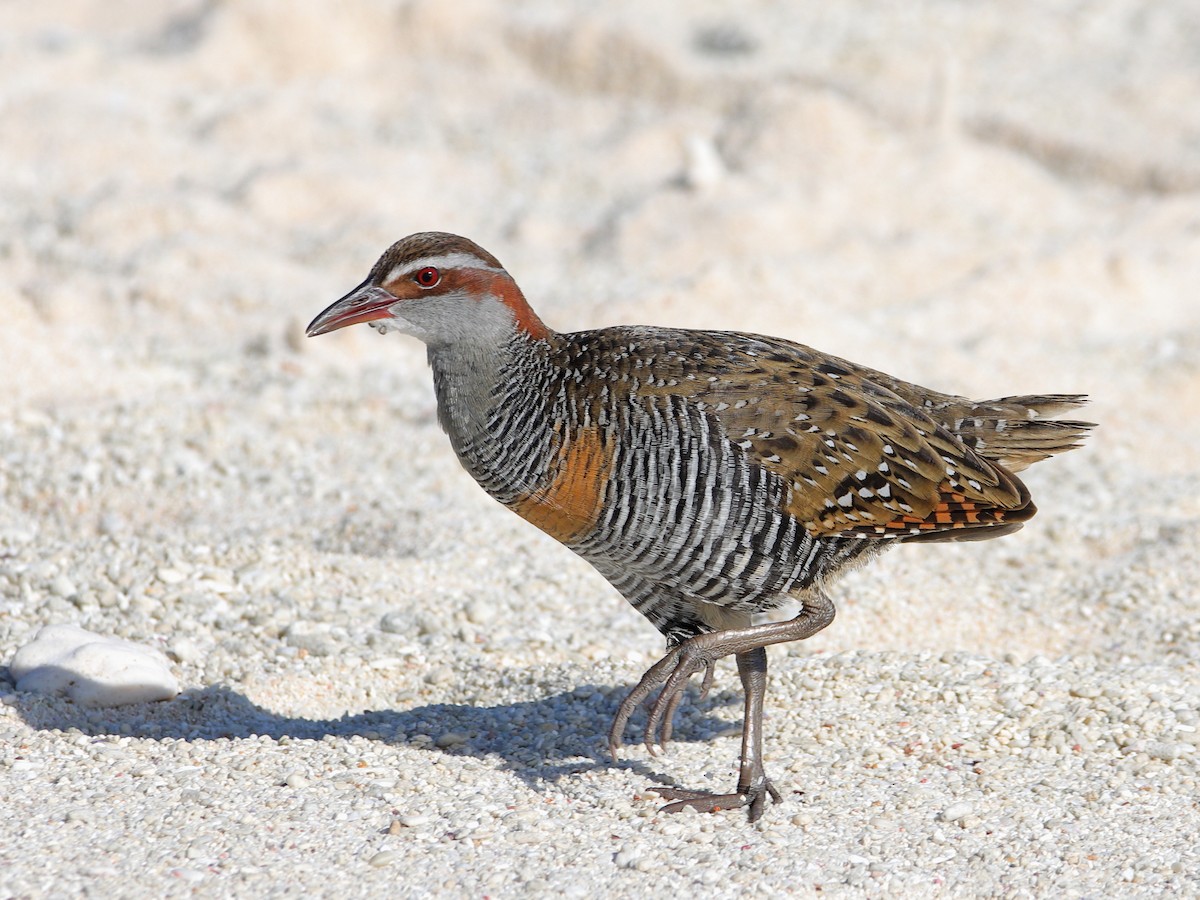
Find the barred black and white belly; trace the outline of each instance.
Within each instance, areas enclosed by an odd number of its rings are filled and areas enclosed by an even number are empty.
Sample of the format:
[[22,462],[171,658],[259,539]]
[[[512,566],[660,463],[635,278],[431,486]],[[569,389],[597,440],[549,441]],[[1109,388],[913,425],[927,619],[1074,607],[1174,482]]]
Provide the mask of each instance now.
[[652,396],[630,406],[616,450],[603,508],[592,534],[572,547],[592,564],[673,642],[712,629],[701,604],[749,614],[773,609],[860,555],[881,548],[856,539],[814,539],[796,520],[783,512],[786,488],[781,479],[749,460],[713,418],[677,396]]

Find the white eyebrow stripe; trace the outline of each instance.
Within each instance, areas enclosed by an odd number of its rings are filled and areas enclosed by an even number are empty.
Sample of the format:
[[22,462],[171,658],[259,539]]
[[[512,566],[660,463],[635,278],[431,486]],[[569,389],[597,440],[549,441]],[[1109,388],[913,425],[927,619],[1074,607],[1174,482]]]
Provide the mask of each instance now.
[[387,275],[381,283],[386,284],[426,267],[445,268],[464,267],[496,272],[504,271],[488,264],[479,257],[469,253],[460,252],[434,256],[424,257],[395,266]]

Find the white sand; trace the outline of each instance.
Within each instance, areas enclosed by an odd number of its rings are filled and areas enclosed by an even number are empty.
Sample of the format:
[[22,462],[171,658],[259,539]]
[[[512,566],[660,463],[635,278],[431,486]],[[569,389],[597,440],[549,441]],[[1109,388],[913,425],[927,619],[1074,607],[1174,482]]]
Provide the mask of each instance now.
[[[1108,1],[1058,13],[1041,3],[822,4],[614,3],[363,2],[348,10],[251,0],[223,3],[59,2],[0,6],[0,661],[49,623],[70,623],[165,649],[185,689],[177,700],[101,711],[0,686],[0,896],[528,896],[831,895],[1157,896],[1200,892],[1197,795],[1200,491],[1200,19],[1184,5]],[[647,787],[667,783],[726,789],[734,782],[740,698],[728,663],[710,700],[684,704],[671,752],[653,759],[632,739],[619,766],[609,765],[601,740],[617,701],[661,650],[659,638],[589,567],[487,499],[458,467],[437,425],[421,346],[359,329],[307,342],[301,326],[355,282],[392,239],[426,228],[464,232],[504,260],[548,323],[564,330],[627,322],[750,329],[789,337],[935,387],[981,397],[1038,391],[1091,392],[1098,429],[1088,447],[1027,473],[1041,514],[1018,536],[980,545],[903,548],[839,585],[839,620],[811,642],[774,653],[767,727],[768,768],[787,797],[752,828],[741,815],[661,817]]]

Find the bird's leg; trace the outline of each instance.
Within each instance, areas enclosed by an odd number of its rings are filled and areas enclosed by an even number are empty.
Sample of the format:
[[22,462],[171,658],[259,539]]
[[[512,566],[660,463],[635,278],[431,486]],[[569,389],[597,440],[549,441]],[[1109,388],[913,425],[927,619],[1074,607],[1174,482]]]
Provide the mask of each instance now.
[[767,793],[776,803],[781,800],[779,793],[765,776],[762,760],[762,718],[767,676],[767,657],[765,648],[758,648],[736,654],[737,665],[745,693],[744,720],[739,778],[735,792],[723,795],[672,788],[654,788],[661,797],[675,801],[663,807],[661,812],[676,812],[688,808],[706,812],[749,806],[749,821],[754,822],[761,816]]
[[761,746],[762,712],[766,680],[766,657],[764,649],[768,645],[808,638],[828,625],[834,619],[835,609],[828,597],[818,590],[804,597],[801,612],[792,620],[693,636],[670,651],[646,672],[639,683],[620,705],[609,733],[609,749],[615,759],[622,734],[631,714],[661,684],[661,690],[651,706],[645,733],[645,745],[653,752],[654,735],[661,730],[669,738],[671,728],[663,724],[666,716],[674,711],[689,678],[703,669],[705,691],[711,681],[714,662],[723,656],[735,654],[746,695],[745,722],[738,790],[733,794],[716,796],[672,791],[669,796],[684,798],[663,808],[672,812],[688,807],[711,810],[749,805],[752,822],[761,814],[765,793],[779,799],[763,773]]

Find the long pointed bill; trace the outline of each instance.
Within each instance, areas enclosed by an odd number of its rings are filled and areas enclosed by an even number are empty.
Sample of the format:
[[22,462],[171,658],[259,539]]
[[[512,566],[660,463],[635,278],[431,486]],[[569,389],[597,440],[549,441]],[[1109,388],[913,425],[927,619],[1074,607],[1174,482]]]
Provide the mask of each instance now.
[[386,318],[390,317],[389,308],[398,302],[398,298],[380,287],[370,286],[365,282],[321,312],[309,325],[306,331],[307,336],[312,337],[328,333],[347,326]]

